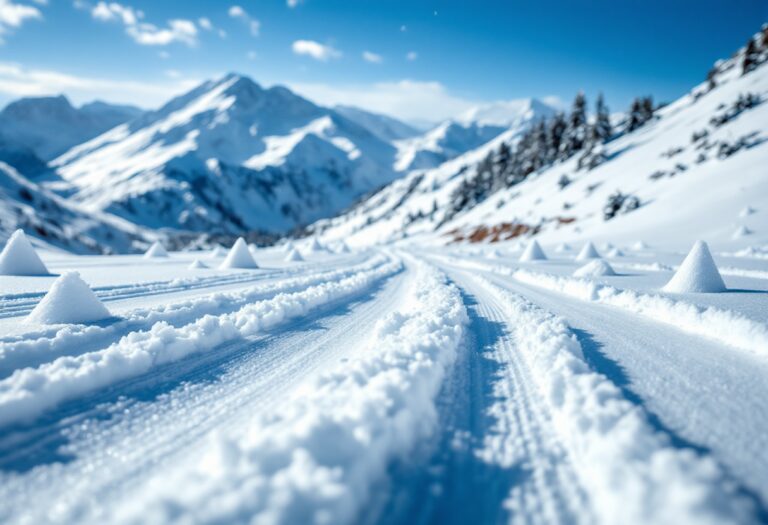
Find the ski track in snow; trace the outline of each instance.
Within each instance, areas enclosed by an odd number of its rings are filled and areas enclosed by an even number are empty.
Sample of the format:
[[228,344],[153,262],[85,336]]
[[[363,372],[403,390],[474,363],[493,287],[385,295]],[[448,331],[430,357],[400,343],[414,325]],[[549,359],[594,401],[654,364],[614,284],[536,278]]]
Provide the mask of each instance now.
[[[768,520],[767,411],[766,324],[727,309],[613,285],[565,276],[563,264],[503,266],[495,259],[414,252],[376,251],[278,270],[96,288],[110,308],[122,303],[119,318],[108,323],[38,327],[0,339],[0,523],[325,523],[393,524],[398,523],[748,523]],[[33,307],[40,294],[0,297],[0,316],[18,317]],[[673,268],[659,263],[621,262],[615,267],[655,273]],[[765,270],[728,267],[724,274],[760,280]]]

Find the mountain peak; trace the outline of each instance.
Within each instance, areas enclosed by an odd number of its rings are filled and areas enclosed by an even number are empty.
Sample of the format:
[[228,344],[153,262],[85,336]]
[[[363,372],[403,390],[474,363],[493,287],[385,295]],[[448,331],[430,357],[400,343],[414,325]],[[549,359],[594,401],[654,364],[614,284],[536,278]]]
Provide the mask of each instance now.
[[476,106],[466,111],[454,120],[465,125],[473,124],[496,126],[512,126],[524,121],[531,120],[535,118],[549,117],[555,113],[555,109],[537,98],[526,98],[492,102]]

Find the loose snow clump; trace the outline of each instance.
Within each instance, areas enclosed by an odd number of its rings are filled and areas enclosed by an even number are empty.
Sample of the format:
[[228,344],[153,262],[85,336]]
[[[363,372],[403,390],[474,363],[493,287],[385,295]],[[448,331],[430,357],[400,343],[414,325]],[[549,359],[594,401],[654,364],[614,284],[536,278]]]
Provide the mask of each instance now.
[[251,253],[244,239],[240,236],[230,250],[227,256],[220,266],[219,269],[235,269],[239,268],[244,269],[257,269],[258,266]]
[[611,276],[615,276],[616,274],[614,270],[609,263],[601,259],[595,259],[576,270],[573,274],[576,277],[592,277]]
[[67,272],[56,279],[50,290],[32,311],[26,320],[30,322],[44,324],[82,323],[88,323],[110,318],[111,314],[86,283],[82,280],[77,272]]
[[576,257],[576,261],[583,261],[591,259],[599,259],[600,255],[592,242],[587,242]]
[[143,258],[164,258],[168,257],[168,253],[161,243],[159,241],[155,241],[145,253]]
[[40,258],[22,230],[18,229],[11,236],[7,242],[0,256],[0,275],[50,275],[45,265]]
[[543,251],[539,244],[536,240],[531,240],[523,253],[520,258],[520,262],[529,262],[541,260],[547,260],[547,257]]
[[706,243],[702,241],[697,241],[671,280],[664,286],[663,291],[673,293],[714,293],[726,291],[726,287]]
[[188,269],[204,269],[209,267],[199,259],[195,259],[188,267]]
[[286,261],[291,262],[297,262],[304,261],[304,259],[297,249],[292,249],[287,255],[285,259]]

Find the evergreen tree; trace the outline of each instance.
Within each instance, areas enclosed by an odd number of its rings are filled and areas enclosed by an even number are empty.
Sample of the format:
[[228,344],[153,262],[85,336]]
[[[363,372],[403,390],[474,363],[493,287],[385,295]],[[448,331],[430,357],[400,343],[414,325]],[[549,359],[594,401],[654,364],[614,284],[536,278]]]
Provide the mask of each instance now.
[[605,142],[612,136],[612,128],[610,120],[609,110],[605,104],[602,93],[598,95],[596,103],[595,121],[591,129],[592,130],[591,137],[593,144],[600,144]]
[[751,71],[757,66],[759,58],[759,52],[755,43],[754,38],[750,38],[744,52],[742,63],[742,74],[745,74]]
[[579,92],[575,98],[568,120],[567,127],[561,147],[561,158],[568,158],[583,148],[585,144],[587,135],[586,99],[583,93]]
[[548,158],[554,161],[558,159],[562,145],[563,138],[567,126],[563,112],[558,112],[553,119],[550,124],[548,132]]

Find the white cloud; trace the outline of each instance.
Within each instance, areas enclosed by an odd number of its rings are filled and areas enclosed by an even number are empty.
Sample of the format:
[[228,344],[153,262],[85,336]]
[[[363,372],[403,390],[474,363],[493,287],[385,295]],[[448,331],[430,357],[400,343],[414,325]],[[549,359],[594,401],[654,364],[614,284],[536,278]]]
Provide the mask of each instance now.
[[[99,1],[91,10],[91,14],[94,19],[107,22],[114,21],[120,22],[125,28],[126,33],[137,43],[141,45],[160,46],[167,45],[174,42],[180,42],[190,46],[196,45],[198,32],[196,25],[192,20],[178,19],[169,20],[167,28],[161,28],[151,23],[141,22],[144,18],[144,13],[131,7],[114,2]],[[85,5],[81,3],[81,7]]]
[[172,69],[170,69],[165,71],[165,75],[169,78],[174,79],[178,79],[182,77],[182,73],[178,70]]
[[341,57],[342,53],[330,46],[321,44],[319,42],[308,40],[297,40],[292,45],[292,49],[295,54],[308,56],[320,61],[326,61]]
[[26,20],[33,19],[42,19],[42,13],[36,7],[15,3],[11,0],[0,0],[0,42],[2,42],[2,35],[8,33],[10,29],[19,28]]
[[453,95],[440,82],[425,82],[410,80],[402,80],[395,82],[386,82],[367,85],[337,85],[302,83],[291,84],[292,89],[322,105],[332,105],[339,104],[352,105],[397,117],[405,120],[437,122],[457,115],[481,103],[480,101],[466,99]]
[[260,29],[260,21],[250,16],[240,5],[234,5],[229,8],[228,13],[230,17],[242,20],[242,21],[248,25],[250,32],[252,36],[258,36]]
[[418,56],[417,52],[413,51],[411,51],[406,54],[406,59],[409,61],[413,61],[417,60]]
[[9,99],[25,96],[39,96],[65,94],[76,103],[83,103],[97,98],[119,103],[128,103],[146,107],[155,107],[167,102],[170,98],[188,90],[200,83],[194,79],[180,79],[160,81],[153,83],[82,77],[51,70],[30,69],[14,63],[0,62],[0,94]]
[[557,109],[566,109],[568,106],[565,101],[563,101],[559,96],[553,95],[541,97],[541,101],[548,105],[553,107]]
[[294,8],[298,6],[302,1],[303,0],[286,0],[286,3],[289,8]]
[[198,19],[198,25],[203,29],[207,31],[211,31],[213,29],[213,25],[209,19],[205,17],[202,17]]
[[364,51],[362,54],[363,59],[368,62],[377,64],[382,62],[383,60],[382,56],[378,54],[368,51]]

